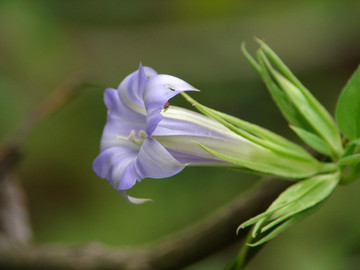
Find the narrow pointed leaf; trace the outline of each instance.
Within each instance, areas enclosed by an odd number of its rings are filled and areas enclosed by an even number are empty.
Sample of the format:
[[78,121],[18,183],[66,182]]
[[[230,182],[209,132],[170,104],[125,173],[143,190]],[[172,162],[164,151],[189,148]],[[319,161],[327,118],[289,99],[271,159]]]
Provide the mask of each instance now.
[[359,179],[360,175],[360,163],[358,163],[353,166],[350,167],[348,171],[344,174],[344,170],[343,172],[342,181],[341,179],[341,184],[346,185],[344,184],[348,184],[358,179]]
[[261,67],[256,61],[248,52],[246,49],[245,44],[246,43],[242,43],[241,46],[241,48],[242,52],[249,62],[254,68],[258,73],[261,73]]
[[[279,213],[273,214],[280,216],[286,213],[297,213],[315,205],[323,200],[329,196],[340,180],[340,176],[339,172],[336,172],[332,174],[322,175],[316,176],[302,181],[295,184],[294,190],[288,193],[284,192],[285,198],[282,200],[291,200],[291,198],[285,199],[290,195],[296,198],[290,203],[283,208],[279,210]],[[291,195],[295,193],[297,196]]]
[[296,87],[289,81],[280,74],[275,71],[274,75],[286,93],[293,103],[316,132],[328,145],[330,149],[332,149],[333,154],[330,156],[340,156],[342,152],[342,146],[338,137],[338,131],[331,125],[324,121],[324,119],[311,105],[308,101]]
[[262,73],[260,74],[272,97],[275,102],[279,108],[283,115],[288,121],[290,123],[297,126],[300,126],[307,130],[312,130],[312,127],[292,103],[284,93],[275,82],[273,82],[271,77],[267,70],[266,64],[269,65],[268,61],[261,50],[257,52],[258,61],[262,68]]
[[254,217],[243,223],[239,227],[240,230],[256,223],[255,228],[258,228],[253,230],[255,233],[259,228],[259,224],[263,223],[267,218],[271,218],[275,211],[277,211],[285,207],[299,198],[300,198],[309,191],[312,187],[312,183],[307,180],[302,181],[297,183],[291,186],[281,193],[278,197],[269,207],[266,211]]
[[[267,69],[274,78],[281,89],[286,95],[290,102],[297,107],[296,112],[290,121],[294,125],[310,132],[316,130],[317,135],[325,140],[333,150],[334,154],[332,156],[333,158],[341,156],[342,152],[343,152],[341,140],[337,127],[334,120],[325,108],[321,104],[300,82],[291,72],[274,52],[263,42],[259,41],[261,48],[258,54],[259,62],[263,61],[262,69]],[[275,66],[280,72],[280,73],[271,66],[269,58]],[[293,118],[301,120],[300,124],[295,122]],[[297,115],[300,113],[306,121],[304,122],[302,118]],[[309,130],[309,123],[311,127]]]
[[355,139],[360,138],[360,65],[350,79],[344,88],[339,98],[336,109],[336,118],[340,129],[347,137],[351,139]]
[[[298,87],[303,94],[311,105],[331,128],[335,132],[337,132],[337,128],[333,118],[330,114],[322,105],[311,93],[296,77],[284,63],[280,58],[267,44],[262,41],[258,39],[258,43],[260,44],[263,51],[266,55],[284,75],[285,77],[297,87]],[[338,141],[341,138],[338,136]]]
[[[312,208],[326,199],[332,192],[340,180],[340,173],[336,172],[337,173],[316,176],[296,183],[283,192],[279,196],[270,206],[265,212],[247,221],[240,225],[240,229],[255,223],[253,230],[254,237],[269,230],[279,231],[276,227],[281,226],[293,217],[307,210]],[[269,235],[273,235],[272,231]]]
[[303,218],[313,213],[317,208],[318,207],[315,207],[308,209],[292,217],[275,228],[269,233],[265,232],[265,236],[261,238],[257,242],[249,244],[249,246],[253,247],[261,245],[274,238],[277,236],[282,232]]
[[329,148],[328,144],[325,143],[323,139],[322,139],[316,135],[303,129],[293,126],[290,125],[290,127],[304,142],[318,152],[325,155],[332,156],[332,152]]
[[355,155],[348,156],[344,158],[340,159],[339,164],[340,165],[348,165],[355,164],[360,162],[360,154],[353,154]]
[[297,86],[300,87],[304,87],[302,84],[291,71],[280,58],[265,42],[259,39],[256,39],[257,43],[259,43],[261,47],[261,49],[266,55],[275,65],[289,80]]
[[[336,173],[315,176],[305,180],[298,182],[290,187],[280,194],[278,198],[270,205],[269,210],[275,209],[282,205],[286,207],[293,205],[291,204],[286,203],[293,202],[297,202],[302,200],[301,204],[304,203],[304,197],[306,203],[310,205],[324,199],[327,195],[328,196],[336,185],[339,179],[339,172],[334,172]],[[311,193],[311,197],[307,199],[306,195]],[[304,207],[303,205],[300,207]]]
[[348,143],[348,145],[359,145],[360,147],[360,137],[359,139],[353,140]]

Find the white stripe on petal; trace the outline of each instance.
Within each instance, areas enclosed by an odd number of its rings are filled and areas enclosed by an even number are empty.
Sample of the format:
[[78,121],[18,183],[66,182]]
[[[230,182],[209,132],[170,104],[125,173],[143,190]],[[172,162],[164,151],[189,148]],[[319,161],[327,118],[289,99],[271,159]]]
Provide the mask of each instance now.
[[144,141],[139,153],[135,161],[135,167],[140,177],[143,178],[149,177],[152,178],[163,178],[171,176],[176,174],[182,170],[186,165],[179,162],[158,142],[154,138],[147,137]]

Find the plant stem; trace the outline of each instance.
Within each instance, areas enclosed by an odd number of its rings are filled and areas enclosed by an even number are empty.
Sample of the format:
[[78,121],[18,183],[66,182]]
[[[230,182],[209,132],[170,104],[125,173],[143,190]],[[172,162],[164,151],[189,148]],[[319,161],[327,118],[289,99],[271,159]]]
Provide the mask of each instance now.
[[263,245],[252,247],[248,245],[257,241],[257,239],[252,237],[253,226],[250,231],[248,233],[245,239],[244,243],[236,257],[226,269],[227,270],[242,270],[260,250],[264,245]]

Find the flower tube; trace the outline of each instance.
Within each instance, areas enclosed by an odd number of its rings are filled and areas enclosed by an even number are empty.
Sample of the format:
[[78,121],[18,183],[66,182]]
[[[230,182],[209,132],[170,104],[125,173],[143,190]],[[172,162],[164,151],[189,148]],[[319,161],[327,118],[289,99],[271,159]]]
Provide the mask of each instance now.
[[[99,177],[107,179],[114,188],[128,201],[137,204],[142,203],[149,200],[134,198],[127,195],[125,191],[132,188],[136,182],[146,178],[165,178],[176,174],[189,165],[202,165],[240,167],[269,174],[278,174],[285,177],[300,178],[315,174],[322,169],[322,164],[308,155],[298,157],[294,160],[290,160],[245,138],[234,132],[215,120],[195,112],[168,104],[171,98],[184,91],[199,91],[181,79],[169,75],[157,74],[152,68],[139,66],[139,69],[125,78],[117,89],[107,88],[104,95],[104,101],[108,110],[107,120],[101,140],[100,153],[93,162],[93,169]],[[235,159],[224,158],[222,156]],[[240,163],[235,161],[240,159]]]

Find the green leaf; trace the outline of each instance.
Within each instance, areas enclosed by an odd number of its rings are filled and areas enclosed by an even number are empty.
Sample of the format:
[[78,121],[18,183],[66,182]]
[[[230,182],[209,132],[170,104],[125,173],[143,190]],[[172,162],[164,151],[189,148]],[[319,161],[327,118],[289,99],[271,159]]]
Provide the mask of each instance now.
[[357,164],[343,168],[342,173],[342,178],[340,184],[345,185],[351,183],[356,180],[359,179],[360,175],[360,163],[357,163]]
[[246,49],[244,41],[241,45],[241,48],[242,52],[249,62],[254,68],[258,73],[261,73],[261,68],[254,58],[250,55]]
[[340,157],[343,151],[339,133],[337,129],[334,121],[321,104],[305,89],[300,88],[272,67],[269,61],[266,57],[265,53],[260,52],[259,57],[265,65],[264,67],[268,70],[293,106],[296,108],[297,113],[301,114],[306,123],[290,123],[307,131],[315,134],[322,138],[328,145],[330,150],[332,148],[332,153],[331,157],[335,158]]
[[261,56],[264,53],[260,50],[257,51],[258,64],[256,61],[247,51],[244,44],[242,44],[241,48],[244,55],[247,59],[251,65],[252,65],[262,78],[270,93],[273,99],[279,108],[284,117],[291,123],[297,126],[304,126],[309,124],[306,121],[302,116],[296,109],[288,99],[281,89],[273,82],[267,70],[266,69],[265,64]]
[[253,231],[253,237],[258,239],[260,234],[265,236],[261,239],[253,245],[258,245],[263,243],[274,237],[293,223],[298,220],[298,217],[303,217],[302,214],[313,208],[324,200],[329,196],[340,181],[340,174],[338,171],[331,174],[320,175],[298,182],[290,187],[282,193],[279,196],[270,206],[265,212],[245,222],[239,226],[239,229],[255,224]]
[[304,127],[307,129],[311,129],[312,128],[307,121],[302,115],[296,108],[284,93],[275,82],[273,82],[271,77],[267,69],[265,62],[267,60],[265,56],[263,56],[263,53],[260,49],[257,53],[257,57],[261,68],[260,76],[261,76],[271,95],[273,99],[279,108],[281,112],[288,122],[294,125]]
[[[313,189],[317,182],[313,181],[314,177],[306,180],[301,181],[291,186],[284,191],[279,196],[269,207],[265,212],[258,215],[245,222],[238,227],[241,229],[256,223],[258,223],[257,226],[259,226],[259,221],[263,220],[263,221],[270,217],[277,211],[300,199]],[[254,230],[256,234],[258,230]]]
[[360,143],[360,139],[355,139],[357,140],[353,140],[347,143],[343,154],[341,158],[342,159],[346,157],[350,156],[358,152],[359,151]]
[[360,137],[359,139],[353,140],[348,143],[348,145],[356,145],[360,146]]
[[360,139],[356,139],[351,141],[346,145],[344,153],[339,161],[339,165],[341,166],[342,172],[342,177],[341,184],[348,184],[359,178],[360,174],[360,156],[359,152],[360,144]]
[[330,156],[332,155],[331,148],[330,150],[328,144],[325,143],[323,139],[322,139],[316,135],[303,129],[293,126],[290,125],[290,128],[307,144],[315,150],[319,152],[320,153]]
[[265,235],[261,238],[262,234],[258,235],[256,238],[260,239],[259,240],[255,242],[249,244],[249,246],[254,247],[259,246],[265,243],[279,235],[282,232],[300,220],[313,213],[317,208],[316,206],[315,206],[297,214],[293,216],[269,232],[267,231],[263,233]]
[[348,165],[355,164],[360,162],[360,154],[355,154],[353,155],[352,155],[345,157],[341,159],[340,158],[339,165]]
[[315,205],[323,200],[329,196],[338,183],[340,179],[340,172],[335,173],[316,176],[299,182],[285,190],[273,204],[269,208],[269,210],[276,208],[280,205],[285,205],[275,212],[271,217],[271,219],[280,219],[280,223],[282,218],[291,216],[300,212]]
[[265,54],[275,65],[284,76],[293,84],[298,87],[309,103],[310,105],[324,121],[333,132],[337,143],[341,143],[340,137],[335,123],[333,118],[330,114],[322,105],[311,93],[296,77],[284,63],[276,53],[265,43],[259,39],[256,40],[261,46],[262,50]]
[[289,122],[289,123],[306,131],[315,134],[328,144],[328,149],[331,149],[331,158],[336,161],[343,153],[341,138],[334,119],[316,98],[311,93],[294,75],[290,70],[272,50],[262,40],[257,40],[261,47],[257,52],[257,63],[249,54],[244,47],[242,49],[246,57],[262,77],[274,100],[284,116]]
[[291,71],[280,58],[265,42],[260,39],[256,38],[256,42],[261,46],[261,49],[272,62],[274,63],[281,73],[285,75],[293,84],[301,88],[305,88],[302,84]]
[[352,76],[343,89],[338,101],[336,109],[336,119],[338,123],[340,130],[350,139],[355,139],[360,138],[360,65]]

